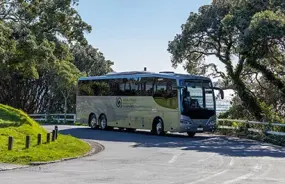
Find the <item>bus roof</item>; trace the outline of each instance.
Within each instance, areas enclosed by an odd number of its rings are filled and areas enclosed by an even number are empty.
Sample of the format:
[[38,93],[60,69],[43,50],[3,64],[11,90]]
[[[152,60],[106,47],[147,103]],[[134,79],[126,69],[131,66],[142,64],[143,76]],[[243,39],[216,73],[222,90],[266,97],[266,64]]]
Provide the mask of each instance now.
[[161,72],[157,73],[144,71],[131,71],[127,72],[120,72],[116,73],[116,72],[106,74],[106,75],[99,76],[95,76],[83,77],[79,78],[79,80],[92,80],[109,79],[122,78],[141,77],[160,77],[174,79],[194,79],[205,80],[210,81],[210,78],[206,77],[188,74],[180,74],[172,72]]

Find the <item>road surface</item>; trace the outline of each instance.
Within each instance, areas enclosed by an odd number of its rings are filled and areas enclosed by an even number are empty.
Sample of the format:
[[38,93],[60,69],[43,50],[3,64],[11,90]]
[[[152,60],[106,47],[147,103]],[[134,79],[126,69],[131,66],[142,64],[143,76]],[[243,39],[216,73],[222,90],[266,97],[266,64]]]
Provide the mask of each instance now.
[[[96,155],[79,159],[48,165],[39,166],[10,171],[0,172],[0,181],[4,184],[52,184],[101,184],[136,184],[140,183],[161,184],[197,184],[208,183],[227,184],[236,183],[256,184],[285,183],[285,149],[278,147],[247,140],[243,140],[221,136],[202,134],[194,138],[190,138],[183,135],[172,135],[161,137],[151,135],[145,132],[130,133],[115,131],[110,131],[92,130],[85,127],[59,126],[61,134],[71,134],[79,138],[91,141],[95,141],[105,146],[105,150]],[[50,129],[53,127],[46,127]]]

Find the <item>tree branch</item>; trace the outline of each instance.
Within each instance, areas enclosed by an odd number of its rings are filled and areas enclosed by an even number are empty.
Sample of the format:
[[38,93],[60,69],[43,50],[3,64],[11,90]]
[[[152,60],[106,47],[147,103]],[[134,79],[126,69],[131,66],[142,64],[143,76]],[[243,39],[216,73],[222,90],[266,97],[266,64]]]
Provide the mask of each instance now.
[[205,66],[206,67],[211,67],[212,71],[213,71],[217,74],[218,74],[218,76],[216,75],[211,74],[213,75],[211,76],[220,77],[224,79],[226,78],[226,76],[224,72],[219,71],[217,67],[214,63],[211,63]]
[[235,72],[235,76],[238,76],[236,77],[240,76],[244,66],[245,58],[242,56],[239,60],[239,62],[236,68]]
[[186,54],[189,55],[190,55],[195,53],[207,56],[215,55],[217,54],[213,52],[209,52],[209,53],[195,50],[193,51],[191,51]]
[[260,81],[258,79],[258,73],[256,71],[255,79],[259,85],[263,90],[268,90],[268,89],[262,86]]

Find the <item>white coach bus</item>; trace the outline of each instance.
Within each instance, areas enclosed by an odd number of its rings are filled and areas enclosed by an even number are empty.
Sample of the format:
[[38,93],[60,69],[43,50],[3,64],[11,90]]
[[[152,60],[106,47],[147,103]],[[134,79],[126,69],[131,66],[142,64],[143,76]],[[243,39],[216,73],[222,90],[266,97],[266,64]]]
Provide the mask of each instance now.
[[186,133],[192,137],[195,133],[210,132],[215,129],[216,119],[216,104],[215,100],[214,89],[219,90],[223,100],[223,90],[214,88],[210,79],[205,77],[192,75],[178,74],[171,72],[165,72],[155,73],[143,71],[135,72],[129,72],[111,73],[103,76],[85,77],[80,78],[78,82],[78,88],[76,102],[76,116],[78,122],[85,123],[94,129],[99,128],[104,130],[111,129],[115,127],[129,131],[133,131],[137,129],[142,129],[151,130],[151,132],[158,135],[162,135],[168,132],[175,132]]

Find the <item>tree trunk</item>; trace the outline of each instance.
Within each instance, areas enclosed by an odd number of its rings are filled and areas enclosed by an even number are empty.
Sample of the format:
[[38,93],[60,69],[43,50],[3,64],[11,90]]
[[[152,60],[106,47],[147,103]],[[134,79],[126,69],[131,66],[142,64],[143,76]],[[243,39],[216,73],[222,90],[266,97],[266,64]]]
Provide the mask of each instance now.
[[249,111],[257,120],[262,120],[263,118],[262,113],[263,111],[260,105],[257,100],[246,87],[246,86],[243,81],[239,78],[235,77],[232,77],[234,86],[236,91],[237,91],[238,95],[242,101],[244,105]]

